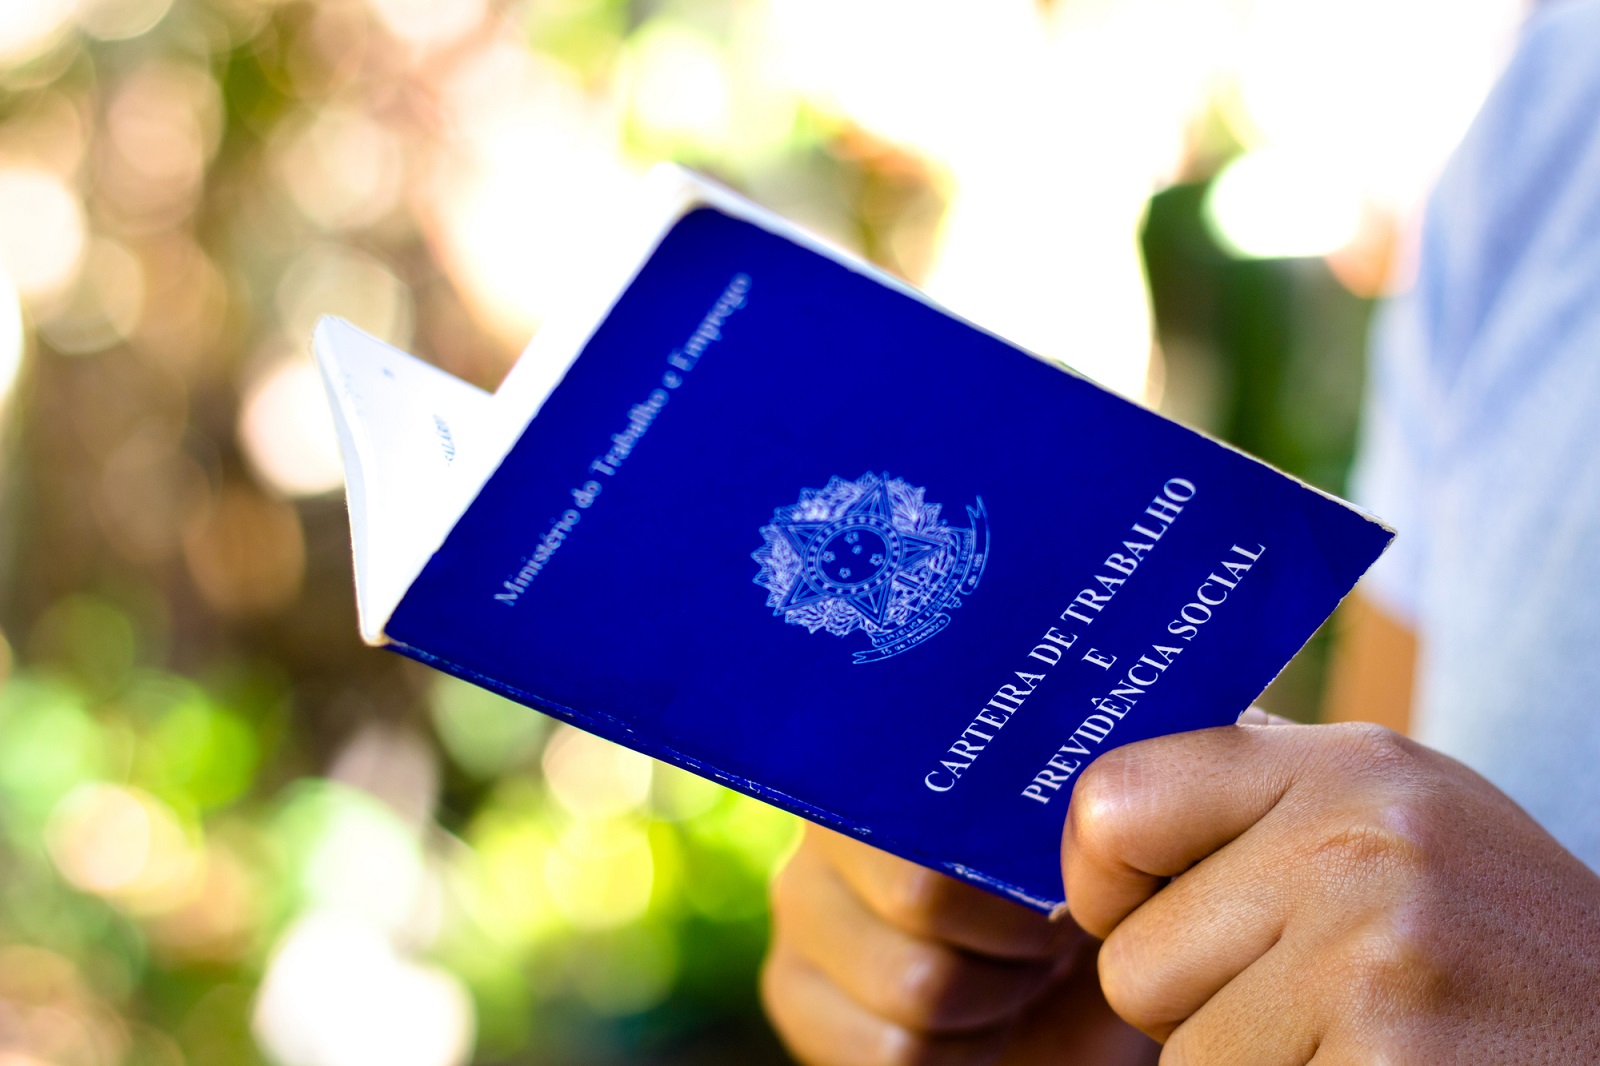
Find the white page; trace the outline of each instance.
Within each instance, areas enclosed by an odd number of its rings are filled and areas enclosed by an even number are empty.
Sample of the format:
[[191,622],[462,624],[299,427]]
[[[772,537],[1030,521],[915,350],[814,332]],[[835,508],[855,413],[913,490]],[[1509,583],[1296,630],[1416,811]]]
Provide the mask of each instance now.
[[574,284],[566,312],[543,327],[492,396],[335,318],[322,319],[312,347],[332,400],[345,469],[362,636],[371,644],[384,643],[383,629],[404,594],[600,326],[670,228],[686,214],[702,204],[745,219],[926,303],[927,297],[899,279],[724,188],[676,166],[662,164],[649,173],[635,202],[619,206],[609,221],[597,220],[595,239],[606,249],[588,260],[596,265]]
[[318,323],[312,348],[332,400],[346,478],[362,636],[370,643],[382,642],[382,628],[409,586],[482,483],[477,476],[487,462],[499,462],[493,445],[491,395],[417,358],[393,348],[340,319],[328,317]]

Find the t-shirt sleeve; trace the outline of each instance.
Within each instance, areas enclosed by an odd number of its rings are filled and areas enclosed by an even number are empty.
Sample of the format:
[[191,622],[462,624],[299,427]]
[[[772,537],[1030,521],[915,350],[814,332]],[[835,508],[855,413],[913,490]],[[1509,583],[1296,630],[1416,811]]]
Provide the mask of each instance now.
[[[1583,75],[1589,67],[1574,62],[1574,50],[1600,57],[1589,28],[1600,19],[1600,3],[1585,1],[1542,5],[1529,19],[1516,52],[1431,196],[1420,242],[1415,286],[1380,310],[1371,335],[1362,424],[1350,486],[1354,500],[1396,528],[1396,540],[1363,581],[1363,592],[1398,618],[1415,625],[1426,600],[1427,563],[1436,537],[1460,535],[1460,531],[1436,527],[1444,465],[1471,443],[1476,419],[1493,419],[1510,394],[1527,387],[1527,366],[1485,362],[1484,333],[1509,317],[1507,287],[1547,235],[1551,204],[1560,201],[1563,184],[1583,179],[1584,169],[1572,157],[1585,149],[1573,129],[1586,130],[1592,121],[1595,79]],[[1585,189],[1579,201],[1593,203],[1593,194]]]

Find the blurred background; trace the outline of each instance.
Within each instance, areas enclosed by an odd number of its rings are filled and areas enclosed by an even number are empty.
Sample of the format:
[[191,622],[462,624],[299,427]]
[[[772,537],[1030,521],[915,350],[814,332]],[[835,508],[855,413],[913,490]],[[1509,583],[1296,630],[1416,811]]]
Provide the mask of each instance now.
[[[416,1066],[783,1062],[754,999],[769,873],[796,837],[793,819],[358,643],[338,457],[307,344],[314,317],[333,312],[484,387],[493,387],[546,316],[637,173],[660,158],[696,166],[919,284],[967,317],[1338,492],[1356,424],[1365,328],[1375,298],[1406,282],[1408,241],[1426,188],[1489,86],[1521,16],[1521,0],[330,0],[0,0],[0,1063],[4,1066]],[[1268,694],[1273,710],[1314,719],[1323,650],[1316,642]]]

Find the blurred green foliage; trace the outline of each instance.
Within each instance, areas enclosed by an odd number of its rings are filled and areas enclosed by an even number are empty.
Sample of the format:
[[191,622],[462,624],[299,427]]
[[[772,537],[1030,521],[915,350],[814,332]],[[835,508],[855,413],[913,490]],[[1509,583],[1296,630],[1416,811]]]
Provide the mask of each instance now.
[[[72,186],[104,270],[35,305],[30,361],[9,400],[0,573],[0,832],[0,1019],[0,1046],[61,1066],[247,1066],[264,1061],[267,1034],[370,977],[403,982],[449,1018],[452,989],[469,995],[472,1059],[486,1063],[757,1063],[783,1060],[755,1005],[769,874],[795,840],[794,819],[674,769],[631,762],[507,701],[359,645],[350,587],[348,526],[337,494],[286,491],[248,451],[242,412],[261,373],[301,345],[290,277],[308,248],[338,245],[340,258],[396,286],[408,335],[451,372],[492,387],[518,348],[459,293],[428,217],[425,174],[369,219],[360,200],[300,202],[285,184],[297,131],[339,107],[375,117],[409,164],[448,134],[430,70],[356,2],[180,0],[131,37],[68,27],[29,57],[0,68],[0,158],[41,159]],[[1326,488],[1339,489],[1351,445],[1365,304],[1340,288],[1318,261],[1238,263],[1219,251],[1200,221],[1203,180],[1156,196],[1143,243],[1166,362],[1168,408]],[[634,82],[621,128],[633,159],[668,156],[712,170],[913,279],[924,270],[948,197],[935,166],[797,100],[744,92],[716,130],[669,112]],[[505,33],[581,91],[636,69],[729,68],[736,86],[760,82],[741,46],[741,6],[728,1],[565,0],[486,9],[478,33]],[[128,262],[142,281],[132,319],[104,306]],[[357,926],[382,934],[364,972],[334,932]],[[1280,709],[1309,711],[1315,664]]]
[[[1348,291],[1323,261],[1312,259],[1238,260],[1220,248],[1203,219],[1208,180],[1180,183],[1155,195],[1150,202],[1141,242],[1164,359],[1167,413],[1219,437],[1330,493],[1342,494],[1355,443],[1363,376],[1363,353],[1374,301]],[[1326,624],[1260,700],[1275,713],[1304,721],[1316,720],[1332,630]]]

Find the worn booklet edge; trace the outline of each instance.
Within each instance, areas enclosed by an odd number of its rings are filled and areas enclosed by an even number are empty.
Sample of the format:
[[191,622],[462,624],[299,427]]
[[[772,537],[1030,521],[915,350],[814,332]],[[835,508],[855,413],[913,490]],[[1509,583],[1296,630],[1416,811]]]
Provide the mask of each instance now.
[[[675,165],[662,164],[643,179],[639,201],[597,240],[602,248],[563,304],[567,309],[541,327],[494,394],[487,393],[330,315],[317,322],[311,349],[330,398],[344,468],[351,527],[360,633],[366,642],[379,647],[389,642],[384,628],[408,590],[571,367],[675,224],[695,209],[707,206],[754,224],[916,300],[949,313],[906,282],[722,186]],[[435,410],[423,410],[425,404],[454,411],[448,457],[442,464],[433,448]],[[398,381],[383,403],[372,403],[368,389]]]
[[[332,402],[345,470],[361,635],[366,640],[640,752],[678,766],[823,825],[869,841],[876,839],[911,859],[1047,912],[1060,903],[962,864],[947,862],[877,835],[872,828],[675,749],[631,728],[624,718],[566,706],[388,636],[384,627],[415,581],[676,222],[698,207],[708,206],[753,223],[993,336],[894,276],[719,185],[674,166],[662,166],[646,178],[644,206],[611,241],[613,251],[587,283],[570,312],[542,327],[495,394],[487,393],[334,317],[319,321],[311,347]],[[429,402],[469,414],[461,423],[476,426],[476,438],[429,477],[423,455],[438,457],[426,418],[391,418],[394,412],[365,405],[351,383],[351,373],[404,378],[401,400],[426,393]],[[1193,434],[1261,464],[1393,533],[1393,528],[1369,512],[1190,426]],[[1066,373],[1078,375],[1063,363],[1024,352]]]

